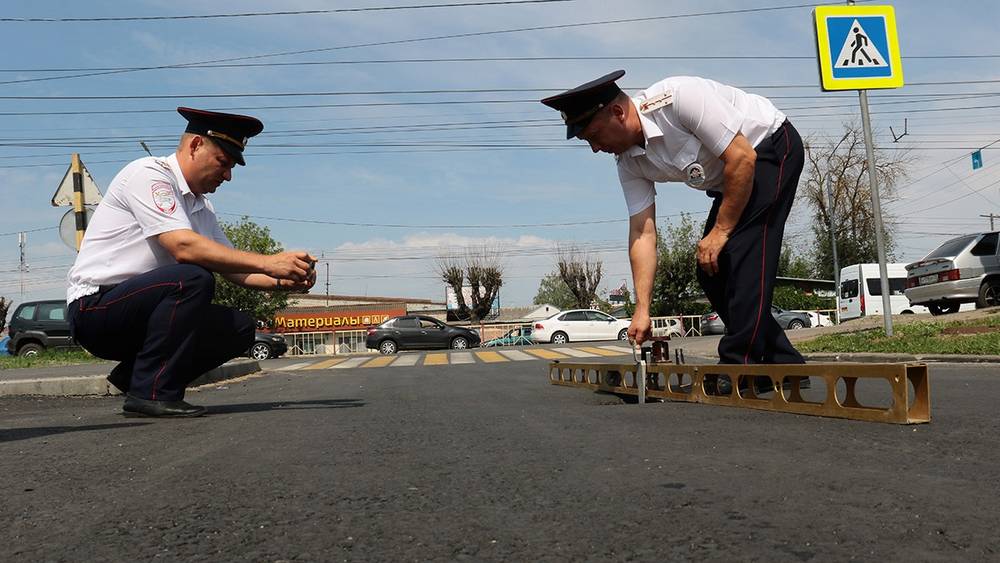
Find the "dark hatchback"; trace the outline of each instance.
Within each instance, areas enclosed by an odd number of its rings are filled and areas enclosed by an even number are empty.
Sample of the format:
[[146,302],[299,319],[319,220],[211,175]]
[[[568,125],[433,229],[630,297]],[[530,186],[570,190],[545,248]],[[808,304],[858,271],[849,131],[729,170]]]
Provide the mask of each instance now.
[[479,346],[481,340],[479,333],[474,330],[461,327],[450,326],[436,319],[430,317],[412,316],[396,317],[367,330],[366,345],[368,349],[376,349],[383,354],[393,354],[400,350],[421,349],[462,349]]

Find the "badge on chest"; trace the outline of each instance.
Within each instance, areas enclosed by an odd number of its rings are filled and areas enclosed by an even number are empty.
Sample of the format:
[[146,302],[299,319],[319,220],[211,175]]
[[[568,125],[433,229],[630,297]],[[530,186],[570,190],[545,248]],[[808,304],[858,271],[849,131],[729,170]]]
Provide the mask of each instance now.
[[684,171],[686,177],[685,184],[693,188],[699,188],[705,183],[705,172],[703,166],[696,162],[687,166]]

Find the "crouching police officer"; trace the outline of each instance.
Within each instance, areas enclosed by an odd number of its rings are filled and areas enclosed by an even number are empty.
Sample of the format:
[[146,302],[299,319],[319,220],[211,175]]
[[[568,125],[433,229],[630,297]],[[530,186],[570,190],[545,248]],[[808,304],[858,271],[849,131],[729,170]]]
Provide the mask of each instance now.
[[706,79],[695,77],[669,77],[630,98],[614,83],[626,73],[619,70],[591,82],[541,101],[560,111],[567,126],[567,139],[576,137],[588,142],[593,150],[616,154],[619,175],[630,217],[629,251],[636,296],[636,308],[627,334],[639,344],[651,337],[650,305],[656,266],[655,182],[682,182],[706,193],[714,200],[697,253],[699,282],[728,329],[718,348],[721,363],[744,364],[769,363],[805,363],[771,315],[771,302],[785,223],[792,205],[805,158],[800,137],[786,118],[768,99]]
[[127,394],[123,409],[127,415],[180,417],[204,415],[205,408],[184,402],[185,388],[203,373],[246,351],[253,342],[255,322],[247,313],[212,304],[215,284],[212,272],[218,272],[234,284],[262,290],[307,290],[315,284],[314,257],[300,251],[263,255],[236,250],[221,229],[208,195],[231,178],[234,164],[246,165],[242,154],[248,139],[263,131],[263,123],[252,117],[183,108],[177,110],[189,122],[175,153],[165,158],[148,157],[131,162],[116,175],[96,210],[83,239],[79,255],[69,273],[68,308],[73,334],[78,343],[96,356],[121,362],[112,371],[108,381]]

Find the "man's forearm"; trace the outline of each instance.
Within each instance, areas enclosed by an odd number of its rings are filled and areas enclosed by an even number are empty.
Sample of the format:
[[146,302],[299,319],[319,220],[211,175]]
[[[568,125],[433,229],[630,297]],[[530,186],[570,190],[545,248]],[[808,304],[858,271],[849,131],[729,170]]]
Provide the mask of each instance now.
[[648,315],[651,305],[657,258],[656,251],[656,238],[655,223],[652,214],[630,229],[629,254],[635,292],[636,313]]
[[222,273],[263,273],[265,257],[261,255],[234,249],[191,231],[173,231],[159,235],[161,244],[171,253],[178,262],[200,265],[212,271]]

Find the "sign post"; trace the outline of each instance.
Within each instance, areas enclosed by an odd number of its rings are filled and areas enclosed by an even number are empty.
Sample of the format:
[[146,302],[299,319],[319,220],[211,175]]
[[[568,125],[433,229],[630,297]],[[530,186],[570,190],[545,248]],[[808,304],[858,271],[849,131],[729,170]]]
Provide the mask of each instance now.
[[90,212],[85,205],[97,205],[102,198],[99,188],[91,175],[82,162],[78,153],[73,153],[70,167],[64,176],[51,200],[52,206],[70,206],[74,207],[75,225],[75,244],[66,243],[79,251],[87,224]]
[[866,149],[868,174],[872,203],[880,276],[885,331],[887,336],[893,336],[890,298],[891,290],[888,280],[881,208],[879,196],[867,95],[867,89],[880,89],[899,88],[904,84],[893,6],[856,6],[850,1],[848,6],[819,6],[813,11],[822,88],[827,91],[858,90]]

